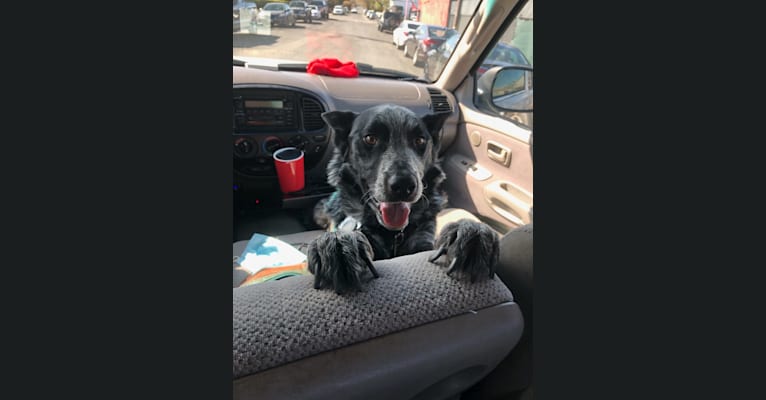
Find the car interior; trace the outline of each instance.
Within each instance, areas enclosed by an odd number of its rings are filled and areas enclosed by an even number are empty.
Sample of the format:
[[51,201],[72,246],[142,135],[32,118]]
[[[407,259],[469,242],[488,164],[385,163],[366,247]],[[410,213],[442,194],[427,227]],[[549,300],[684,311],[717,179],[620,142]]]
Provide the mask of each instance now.
[[[453,279],[428,260],[430,251],[373,262],[381,277],[370,282],[362,292],[341,296],[329,290],[314,290],[312,275],[297,276],[240,287],[247,273],[233,270],[233,390],[236,399],[532,399],[532,303],[533,207],[532,130],[525,122],[532,110],[517,111],[483,107],[476,98],[483,95],[475,72],[497,43],[509,35],[524,11],[531,14],[532,0],[502,2],[480,1],[437,80],[393,79],[368,73],[352,78],[310,74],[295,65],[282,62],[235,57],[233,68],[233,145],[234,205],[233,258],[239,256],[254,233],[275,237],[304,252],[310,242],[325,231],[312,219],[315,205],[335,192],[327,180],[327,165],[332,155],[334,133],[321,117],[325,111],[361,111],[378,104],[391,103],[407,107],[417,114],[450,113],[441,131],[441,165],[447,177],[448,206],[437,218],[437,233],[449,222],[464,218],[479,220],[494,229],[500,241],[500,259],[494,279],[472,283]],[[305,151],[305,189],[289,194],[281,193],[272,156],[274,151],[288,145]],[[278,101],[279,108],[256,107]]]

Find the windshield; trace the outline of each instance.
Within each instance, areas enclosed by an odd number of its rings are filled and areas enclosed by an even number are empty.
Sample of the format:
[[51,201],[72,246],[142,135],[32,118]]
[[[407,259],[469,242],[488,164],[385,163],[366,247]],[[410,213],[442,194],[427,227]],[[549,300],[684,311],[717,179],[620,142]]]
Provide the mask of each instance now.
[[[294,66],[325,58],[334,58],[344,63],[349,61],[389,72],[391,77],[415,78],[431,82],[437,80],[448,60],[439,58],[443,53],[433,55],[433,51],[447,39],[456,36],[447,48],[454,49],[454,42],[462,36],[469,21],[482,1],[477,0],[331,0],[290,1],[233,0],[234,14],[233,57],[256,65],[290,64]],[[493,65],[514,64],[532,65],[532,14],[530,1],[525,12],[510,28],[493,53],[476,71],[480,74]],[[301,9],[310,4],[318,9],[313,12],[306,12]],[[418,34],[401,33],[405,26],[412,31],[418,30]],[[361,73],[370,73],[369,67]],[[291,10],[288,5],[299,6]]]
[[[403,77],[425,78],[424,67],[427,49],[419,50],[417,62],[413,62],[415,44],[405,47],[394,38],[394,31],[406,21],[412,21],[407,26],[414,31],[420,23],[428,25],[432,38],[442,40],[454,34],[460,35],[480,4],[479,0],[452,1],[448,0],[387,0],[379,1],[351,0],[308,1],[304,3],[318,6],[318,13],[304,13],[294,9],[282,14],[277,1],[256,1],[257,9],[243,7],[234,23],[233,57],[253,63],[250,58],[275,59],[285,63],[307,63],[318,58],[334,58],[344,62],[350,61],[396,72]],[[265,11],[280,11],[279,16]],[[234,6],[245,3],[233,0]],[[286,2],[282,4],[297,4],[302,2]],[[337,5],[343,12],[335,12]]]

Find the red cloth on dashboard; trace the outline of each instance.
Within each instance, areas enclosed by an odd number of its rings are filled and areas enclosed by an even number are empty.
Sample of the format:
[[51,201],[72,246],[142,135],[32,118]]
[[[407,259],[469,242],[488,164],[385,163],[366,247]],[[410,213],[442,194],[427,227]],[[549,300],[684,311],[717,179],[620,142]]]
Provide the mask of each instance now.
[[322,58],[313,60],[308,64],[307,69],[308,73],[340,77],[355,77],[359,76],[359,72],[354,62],[349,62],[343,63],[334,58]]

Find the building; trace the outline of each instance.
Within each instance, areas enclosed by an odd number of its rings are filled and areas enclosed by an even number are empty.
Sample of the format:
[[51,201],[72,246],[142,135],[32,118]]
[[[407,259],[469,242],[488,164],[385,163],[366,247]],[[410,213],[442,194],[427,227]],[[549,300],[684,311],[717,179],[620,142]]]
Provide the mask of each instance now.
[[462,31],[470,18],[477,6],[478,0],[419,0],[420,6],[420,21],[424,23],[449,27]]
[[[419,0],[419,21],[423,23],[449,27],[462,32],[470,19],[477,5],[478,0]],[[533,3],[529,2],[524,8],[518,18],[510,27],[501,41],[511,44],[521,49],[530,62],[533,62],[532,34],[533,30]]]

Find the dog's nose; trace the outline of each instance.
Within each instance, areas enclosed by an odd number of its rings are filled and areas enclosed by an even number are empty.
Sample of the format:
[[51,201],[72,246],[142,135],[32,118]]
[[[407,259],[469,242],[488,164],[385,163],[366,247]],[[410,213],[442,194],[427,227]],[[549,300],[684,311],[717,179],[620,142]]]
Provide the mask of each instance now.
[[416,182],[412,176],[393,176],[389,181],[389,186],[392,194],[399,200],[403,200],[409,197],[414,191],[416,187]]

